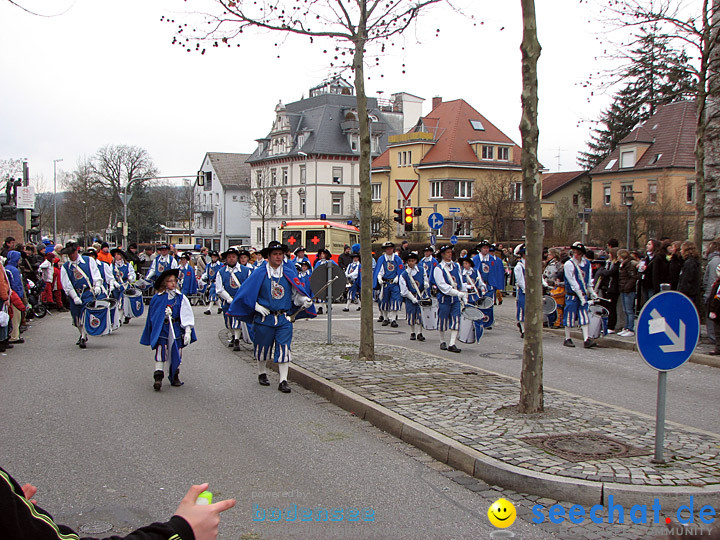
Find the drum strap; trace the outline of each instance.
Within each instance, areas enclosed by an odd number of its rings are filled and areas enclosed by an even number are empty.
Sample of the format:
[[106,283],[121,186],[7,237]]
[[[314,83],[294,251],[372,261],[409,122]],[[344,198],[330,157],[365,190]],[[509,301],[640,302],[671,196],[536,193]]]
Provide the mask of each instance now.
[[92,288],[93,284],[93,283],[87,275],[80,266],[80,264],[74,265],[73,265],[71,261],[70,266],[74,266],[76,267],[72,270],[77,269],[89,285],[88,284],[88,288]]
[[235,268],[237,268],[237,264],[236,267],[230,269],[230,278],[233,283],[239,288],[241,284],[240,284],[238,279],[235,276]]

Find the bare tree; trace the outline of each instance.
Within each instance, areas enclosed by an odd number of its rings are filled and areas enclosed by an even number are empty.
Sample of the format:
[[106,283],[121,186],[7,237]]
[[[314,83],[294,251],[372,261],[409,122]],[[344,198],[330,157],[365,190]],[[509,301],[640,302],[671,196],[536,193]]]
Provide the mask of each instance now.
[[523,170],[524,205],[526,226],[526,270],[525,329],[519,410],[523,413],[535,413],[544,411],[543,383],[542,308],[542,268],[543,228],[541,208],[541,180],[537,155],[539,132],[537,119],[538,113],[538,92],[537,65],[541,52],[541,47],[537,37],[537,26],[534,0],[521,0],[523,18],[522,63],[523,85],[521,98],[522,102],[522,116],[520,124],[522,143],[521,161]]
[[251,179],[252,198],[251,205],[251,215],[255,216],[261,220],[261,242],[262,246],[266,246],[266,221],[277,214],[278,190],[272,181],[269,167],[265,167],[261,169],[256,169],[254,183]]
[[578,218],[578,212],[577,207],[571,204],[569,197],[564,197],[555,204],[553,219],[553,229],[552,244],[561,245],[569,245],[577,239],[581,224]]
[[480,235],[494,242],[510,239],[511,223],[523,217],[523,207],[516,187],[520,182],[512,173],[505,171],[493,171],[485,179],[474,186],[472,198],[466,206],[466,211],[472,222],[473,231],[478,231]]
[[[370,176],[370,139],[364,69],[366,51],[371,44],[378,43],[383,52],[385,43],[403,33],[428,7],[448,0],[394,0],[389,2],[378,0],[276,0],[270,3],[251,0],[216,0],[222,13],[208,15],[202,30],[195,31],[193,37],[186,36],[186,27],[180,24],[174,42],[188,51],[192,50],[190,39],[209,40],[216,46],[223,44],[230,46],[232,41],[240,37],[249,29],[269,30],[285,35],[297,35],[309,38],[311,43],[318,38],[327,38],[335,42],[335,50],[329,52],[332,56],[329,67],[342,69],[349,67],[354,71],[360,138],[360,228],[361,260],[364,268],[370,268],[372,260],[371,245],[372,202]],[[374,344],[372,302],[363,302],[361,306],[361,325],[359,355],[361,359],[374,360]],[[364,298],[372,298],[372,272],[362,272],[361,293]],[[194,50],[204,53],[198,41]]]
[[65,193],[62,204],[59,208],[58,217],[58,226],[59,230],[75,234],[81,241],[81,245],[87,245],[88,237],[103,231],[107,222],[108,216],[102,201],[94,187],[92,166],[87,159],[80,159],[73,173],[61,179],[61,185]]
[[[708,75],[708,86],[707,123],[705,135],[705,150],[706,154],[705,169],[705,177],[707,197],[706,206],[708,221],[703,232],[706,239],[720,236],[720,174],[720,47],[715,46],[710,56]],[[720,38],[720,0],[715,0],[712,12],[712,33],[710,43],[717,43]]]

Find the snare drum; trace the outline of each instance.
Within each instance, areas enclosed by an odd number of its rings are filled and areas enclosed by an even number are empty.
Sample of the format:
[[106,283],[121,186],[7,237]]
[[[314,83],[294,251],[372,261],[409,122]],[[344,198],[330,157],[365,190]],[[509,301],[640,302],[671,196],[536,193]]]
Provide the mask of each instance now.
[[557,309],[557,303],[553,297],[549,295],[544,295],[542,301],[542,308],[544,316],[548,316],[554,313]]
[[[479,321],[483,320],[486,316],[478,306],[470,305],[466,305],[462,310],[462,317],[471,321]],[[492,302],[492,299],[489,300]]]
[[609,315],[609,311],[603,306],[595,304],[589,307],[589,337],[592,339],[596,339],[607,334],[607,323]]
[[494,305],[494,301],[493,297],[487,296],[483,296],[476,302],[475,306],[480,309],[489,309],[493,307]]
[[110,302],[107,300],[96,300],[86,304],[84,311],[84,326],[87,333],[93,336],[99,336],[109,334],[111,329],[110,314]]
[[429,300],[420,300],[420,308],[422,321],[422,325],[425,330],[437,330],[438,326],[438,312],[437,299],[433,297],[430,301],[429,305],[423,304]]
[[475,325],[475,321],[472,320],[465,317],[461,317],[458,334],[457,338],[460,342],[468,344],[472,344],[476,342]]

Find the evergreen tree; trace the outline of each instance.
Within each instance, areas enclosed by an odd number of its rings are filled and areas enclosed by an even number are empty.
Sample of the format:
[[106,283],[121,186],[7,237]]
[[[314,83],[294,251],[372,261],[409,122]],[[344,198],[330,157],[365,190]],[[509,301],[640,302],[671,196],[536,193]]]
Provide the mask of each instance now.
[[582,167],[589,170],[597,165],[615,149],[620,141],[632,131],[637,124],[646,120],[657,111],[658,106],[691,97],[694,92],[695,79],[689,66],[689,60],[685,52],[672,49],[668,37],[657,35],[657,28],[643,29],[627,54],[627,63],[613,75],[613,83],[623,83],[622,87],[615,95],[609,108],[601,113],[597,127],[592,130],[587,151],[581,152],[578,162]]

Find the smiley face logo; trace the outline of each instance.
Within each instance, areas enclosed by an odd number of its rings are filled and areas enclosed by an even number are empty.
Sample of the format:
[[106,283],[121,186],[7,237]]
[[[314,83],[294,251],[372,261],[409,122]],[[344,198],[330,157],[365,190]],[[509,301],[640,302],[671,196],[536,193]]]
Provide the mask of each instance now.
[[494,502],[488,509],[488,519],[492,525],[498,528],[506,528],[512,525],[516,518],[516,510],[513,504],[508,500],[501,498]]

